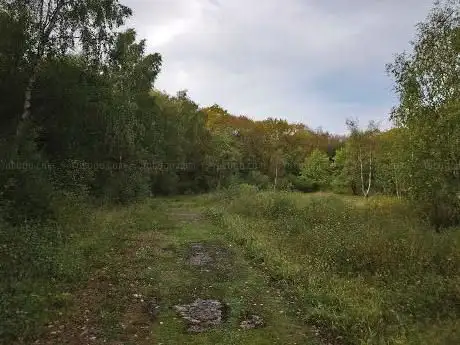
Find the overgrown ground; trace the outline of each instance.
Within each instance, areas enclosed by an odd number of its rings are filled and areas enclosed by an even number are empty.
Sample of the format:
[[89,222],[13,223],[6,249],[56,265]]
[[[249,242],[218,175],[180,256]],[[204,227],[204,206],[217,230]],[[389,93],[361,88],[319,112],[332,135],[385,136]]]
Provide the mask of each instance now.
[[225,206],[216,206],[208,211],[215,223],[224,228],[233,241],[240,244],[246,251],[284,291],[286,295],[296,299],[296,304],[301,310],[300,314],[305,323],[316,326],[324,338],[339,344],[460,344],[460,229],[449,229],[439,235],[418,219],[409,205],[395,199],[386,197],[375,197],[367,200],[325,194],[319,195],[308,195],[288,193],[255,193],[252,187],[246,186],[224,196]]
[[[93,223],[104,225],[98,234],[71,244],[75,256],[70,252],[65,253],[78,264],[86,264],[90,272],[87,280],[77,288],[71,284],[61,284],[65,290],[55,291],[49,300],[53,305],[41,304],[56,311],[34,316],[41,318],[38,323],[48,318],[52,319],[37,337],[31,330],[30,336],[16,343],[21,344],[253,344],[317,344],[312,329],[300,321],[295,314],[296,309],[292,302],[283,298],[281,292],[269,284],[269,277],[245,258],[244,249],[234,245],[223,231],[204,217],[207,200],[200,198],[157,199],[126,208],[99,211]],[[228,305],[228,314],[221,326],[200,334],[189,334],[183,321],[174,309],[174,305],[193,302],[197,298],[207,298],[221,300]],[[191,246],[199,242],[206,247],[220,249],[220,257],[209,267],[195,267],[187,264],[187,255]],[[266,326],[260,329],[240,330],[239,323],[248,314],[255,314],[263,317]],[[148,311],[148,304],[155,300],[159,307],[157,318],[153,318]],[[80,256],[88,248],[90,258],[83,262]],[[19,333],[25,330],[16,328]]]
[[[53,257],[59,265],[53,268],[51,278],[34,278],[2,285],[2,310],[5,316],[0,322],[0,338],[8,345],[16,335],[22,337],[16,344],[319,344],[460,344],[460,276],[460,231],[450,231],[440,235],[433,232],[412,216],[411,210],[404,204],[388,198],[375,198],[371,201],[327,195],[309,195],[289,193],[257,193],[248,186],[234,189],[224,194],[151,200],[123,208],[99,210],[73,227],[88,227],[84,232],[71,238]],[[174,305],[193,302],[197,298],[219,299],[228,305],[227,315],[221,327],[199,334],[189,334]],[[186,262],[191,246],[197,243],[207,248],[217,248],[218,254],[210,265],[192,266]],[[239,323],[249,313],[263,317],[266,327],[241,331]],[[148,310],[152,302],[159,307],[157,317],[152,317]]]

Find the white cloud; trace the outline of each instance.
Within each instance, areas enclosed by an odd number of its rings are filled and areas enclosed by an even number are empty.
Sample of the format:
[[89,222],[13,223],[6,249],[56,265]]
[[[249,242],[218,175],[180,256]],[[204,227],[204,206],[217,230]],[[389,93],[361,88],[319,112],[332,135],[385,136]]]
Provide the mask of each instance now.
[[[140,38],[145,36],[149,51],[157,51],[162,54],[164,65],[157,84],[158,88],[174,93],[181,89],[188,89],[191,98],[203,105],[208,105],[216,102],[236,114],[243,114],[259,119],[270,116],[282,117],[292,121],[302,121],[314,128],[320,126],[327,130],[344,132],[346,117],[359,117],[362,124],[371,119],[385,119],[394,100],[388,89],[391,81],[384,76],[384,64],[392,60],[394,54],[408,47],[408,42],[413,37],[415,23],[424,19],[431,5],[432,0],[357,0],[351,1],[283,0],[124,0],[133,9],[134,15],[129,24],[137,29]],[[317,90],[314,85],[324,78],[329,79],[341,71],[352,71],[362,82],[361,88],[366,88],[368,76],[377,76],[383,80],[375,89],[373,102],[360,97],[360,86],[355,83],[356,97],[349,102],[338,101],[334,94]],[[350,91],[342,80],[345,93]]]

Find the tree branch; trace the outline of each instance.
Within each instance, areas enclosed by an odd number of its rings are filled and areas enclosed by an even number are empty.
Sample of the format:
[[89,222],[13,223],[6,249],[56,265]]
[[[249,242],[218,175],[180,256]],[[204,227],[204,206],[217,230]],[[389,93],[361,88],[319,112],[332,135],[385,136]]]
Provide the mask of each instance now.
[[60,10],[66,5],[69,3],[65,0],[61,0],[56,6],[50,18],[48,23],[46,23],[43,27],[42,38],[41,36],[40,44],[43,45],[48,41],[50,35],[56,24]]

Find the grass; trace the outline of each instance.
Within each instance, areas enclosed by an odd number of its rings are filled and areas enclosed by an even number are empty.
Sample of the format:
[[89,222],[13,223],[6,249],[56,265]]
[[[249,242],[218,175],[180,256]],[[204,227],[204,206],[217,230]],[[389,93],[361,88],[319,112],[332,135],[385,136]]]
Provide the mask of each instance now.
[[[201,215],[207,207],[207,198],[180,197],[168,199],[156,199],[123,208],[96,210],[87,226],[92,227],[84,234],[62,246],[54,258],[72,279],[62,280],[56,285],[37,281],[44,293],[51,293],[53,304],[48,298],[33,306],[26,306],[27,292],[38,288],[31,286],[20,297],[22,306],[30,311],[50,309],[46,314],[29,314],[28,320],[33,320],[35,326],[28,329],[21,324],[9,330],[8,338],[4,335],[5,344],[78,344],[90,342],[94,344],[253,344],[316,344],[312,330],[299,319],[288,313],[290,301],[284,299],[281,292],[269,284],[269,277],[246,259],[243,250],[230,242],[223,231]],[[229,306],[228,316],[222,326],[202,334],[189,334],[183,322],[172,307],[178,304],[190,303],[197,298],[213,298],[221,300]],[[190,244],[197,242],[221,247],[226,253],[208,273],[183,262]],[[245,331],[239,329],[239,323],[244,315],[250,313],[261,315],[267,324],[264,328]],[[160,313],[157,319],[151,319],[144,309],[145,302],[154,298],[159,301]]]
[[288,296],[297,300],[305,322],[320,329],[322,336],[332,342],[344,344],[460,344],[460,307],[460,232],[453,229],[439,235],[416,219],[408,205],[390,198],[374,198],[357,204],[348,198],[330,195],[308,195],[296,193],[255,193],[249,186],[220,197],[226,201],[207,212],[214,223],[224,228],[231,239],[245,248],[249,256],[272,277],[273,283],[281,285]]
[[[127,207],[92,209],[69,208],[58,223],[50,224],[49,232],[33,226],[17,236],[34,240],[23,257],[14,254],[13,244],[25,246],[30,242],[10,239],[2,258],[5,279],[0,283],[1,293],[0,343],[9,344],[235,344],[460,344],[460,276],[460,232],[453,230],[438,235],[415,217],[409,206],[395,199],[375,197],[368,200],[322,193],[316,194],[257,192],[250,186],[243,186],[218,194],[147,200]],[[222,300],[229,306],[228,315],[220,327],[201,334],[189,334],[172,306],[191,302],[197,298],[213,298]],[[220,247],[224,253],[209,271],[187,265],[184,260],[191,243]],[[252,313],[264,317],[267,327],[246,331],[240,330],[238,325],[243,316]],[[156,299],[160,306],[159,318],[151,319],[143,306],[151,299]],[[7,274],[7,267],[18,267],[13,273]]]

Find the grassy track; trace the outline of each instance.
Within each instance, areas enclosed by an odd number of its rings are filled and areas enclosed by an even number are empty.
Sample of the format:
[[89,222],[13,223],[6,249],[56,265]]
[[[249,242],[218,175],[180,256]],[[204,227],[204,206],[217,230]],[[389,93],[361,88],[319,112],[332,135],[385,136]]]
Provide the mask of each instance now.
[[[389,198],[359,199],[326,194],[308,195],[297,193],[257,193],[247,186],[221,195],[154,199],[126,207],[96,211],[90,222],[74,225],[89,228],[60,249],[54,259],[59,266],[53,282],[42,279],[15,283],[8,298],[22,308],[21,313],[10,312],[11,317],[3,319],[1,325],[11,336],[4,344],[13,344],[12,336],[24,337],[16,344],[134,344],[263,344],[416,345],[420,344],[455,345],[460,344],[460,235],[456,229],[438,235],[416,219],[404,204]],[[198,298],[220,300],[228,305],[224,322],[220,327],[200,334],[189,334],[182,320],[173,307],[178,304],[188,304]],[[219,249],[222,254],[210,267],[195,267],[187,264],[186,259],[191,246],[196,243]],[[259,329],[240,330],[239,322],[247,313],[262,316],[267,326]],[[154,299],[159,306],[159,315],[152,319],[146,309],[146,303]]]
[[[100,213],[107,228],[112,230],[97,239],[109,251],[104,255],[100,255],[86,286],[68,296],[69,311],[57,321],[51,324],[39,338],[37,344],[186,344],[316,344],[312,331],[290,313],[296,308],[288,301],[283,298],[281,292],[268,285],[268,277],[248,262],[240,248],[227,241],[224,233],[203,217],[204,204],[201,198],[180,198],[176,199],[155,200],[125,209]],[[195,298],[211,298],[221,300],[229,305],[228,316],[221,327],[199,334],[190,334],[185,331],[184,323],[172,308],[176,304],[192,302]],[[196,242],[216,245],[228,251],[221,263],[207,272],[197,267],[189,267],[184,261],[189,245]],[[263,317],[266,324],[264,328],[249,330],[240,330],[239,321],[246,313],[254,313]],[[152,298],[158,299],[160,311],[156,320],[151,319],[143,306]]]

